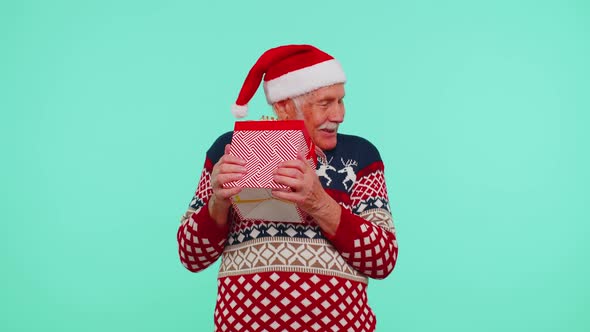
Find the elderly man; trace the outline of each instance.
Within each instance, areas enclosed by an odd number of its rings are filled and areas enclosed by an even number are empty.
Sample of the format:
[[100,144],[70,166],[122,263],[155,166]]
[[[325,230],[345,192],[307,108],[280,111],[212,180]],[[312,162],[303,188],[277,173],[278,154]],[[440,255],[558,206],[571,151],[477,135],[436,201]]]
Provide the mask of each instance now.
[[375,331],[376,318],[368,304],[366,289],[369,278],[386,278],[394,268],[397,257],[397,246],[384,178],[384,167],[377,149],[364,138],[336,133],[344,118],[345,75],[340,65],[333,57],[310,45],[288,45],[271,49],[264,53],[249,72],[232,112],[238,117],[245,116],[248,103],[263,79],[266,97],[280,120],[302,119],[312,140],[318,149],[318,167],[315,171],[302,158],[281,163],[274,172],[274,180],[278,183],[290,187],[291,191],[272,190],[275,197],[292,202],[309,217],[302,223],[295,223],[243,220],[232,208],[231,197],[239,193],[242,188],[223,188],[225,183],[239,180],[246,172],[245,161],[229,154],[232,132],[219,136],[208,151],[198,187],[188,210],[182,218],[177,237],[181,262],[189,270],[195,272],[205,269],[223,255],[218,278],[218,294],[214,317],[216,331]]

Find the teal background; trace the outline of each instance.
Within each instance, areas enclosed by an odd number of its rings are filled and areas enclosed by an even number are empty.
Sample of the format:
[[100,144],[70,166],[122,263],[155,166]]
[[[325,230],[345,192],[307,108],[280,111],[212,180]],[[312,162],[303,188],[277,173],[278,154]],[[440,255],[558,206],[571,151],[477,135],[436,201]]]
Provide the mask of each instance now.
[[[284,43],[311,43],[338,57],[347,72],[347,116],[341,131],[369,138],[382,152],[400,247],[398,266],[387,280],[370,282],[369,299],[378,319],[378,331],[590,331],[590,258],[588,204],[590,80],[590,5],[585,1],[303,1],[285,3],[274,1],[1,1],[0,5],[0,132],[1,138],[0,331],[211,331],[218,265],[196,275],[183,269],[177,257],[176,229],[197,185],[206,150],[218,134],[231,129],[234,121],[229,110],[251,65],[264,50]],[[251,104],[250,120],[271,113],[260,90]]]

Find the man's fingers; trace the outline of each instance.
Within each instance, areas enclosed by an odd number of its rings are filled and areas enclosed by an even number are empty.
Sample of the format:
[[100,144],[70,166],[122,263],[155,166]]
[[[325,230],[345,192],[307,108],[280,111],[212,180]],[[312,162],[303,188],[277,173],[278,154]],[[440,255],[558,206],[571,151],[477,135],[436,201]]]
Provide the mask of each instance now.
[[233,196],[241,192],[242,188],[238,187],[232,187],[234,188],[221,189],[217,190],[216,195],[217,196],[222,199],[229,199]]
[[304,162],[300,160],[288,160],[290,161],[285,161],[279,164],[278,167],[281,168],[283,167],[288,168],[294,168],[299,170],[303,173],[305,172],[307,164]]
[[230,154],[226,154],[222,156],[219,161],[218,164],[226,164],[224,163],[241,165],[243,166],[246,165],[246,161],[243,159],[236,156],[234,156]]
[[247,170],[244,166],[246,161],[230,154],[231,145],[227,144],[224,149],[225,154],[218,160],[213,169],[211,177],[212,184],[215,196],[221,199],[227,199],[241,191],[241,188],[222,188],[225,184],[242,179]]
[[300,170],[296,168],[280,167],[275,170],[274,174],[276,175],[280,175],[295,178],[300,178],[304,175],[303,174]]
[[217,177],[216,181],[217,185],[221,187],[225,184],[233,181],[237,181],[243,178],[243,174],[239,173],[224,173],[222,174],[218,174]]
[[230,154],[231,148],[231,144],[226,144],[224,150],[224,154],[217,163],[233,163],[243,165],[247,164],[246,163],[246,161],[241,158],[238,157]]
[[281,184],[291,188],[295,191],[299,191],[302,187],[303,182],[301,180],[290,177],[280,175],[276,175],[273,177],[274,181],[278,184]]
[[300,195],[294,192],[289,192],[278,189],[273,189],[271,193],[273,197],[283,200],[295,203],[297,204],[300,200]]
[[225,163],[220,165],[219,165],[218,169],[220,174],[229,173],[236,173],[245,174],[247,171],[246,167],[236,164]]

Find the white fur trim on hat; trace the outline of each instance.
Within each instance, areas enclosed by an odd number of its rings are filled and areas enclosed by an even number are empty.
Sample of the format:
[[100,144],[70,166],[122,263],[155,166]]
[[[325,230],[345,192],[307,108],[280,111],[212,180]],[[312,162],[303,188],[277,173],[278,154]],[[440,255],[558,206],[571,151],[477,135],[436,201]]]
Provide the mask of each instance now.
[[343,70],[339,62],[335,59],[331,59],[323,62],[288,73],[264,83],[264,89],[267,101],[270,104],[283,100],[295,97],[323,87],[346,82],[346,78]]
[[248,113],[248,106],[246,105],[241,105],[233,104],[231,107],[231,111],[233,115],[237,118],[241,118],[245,117]]

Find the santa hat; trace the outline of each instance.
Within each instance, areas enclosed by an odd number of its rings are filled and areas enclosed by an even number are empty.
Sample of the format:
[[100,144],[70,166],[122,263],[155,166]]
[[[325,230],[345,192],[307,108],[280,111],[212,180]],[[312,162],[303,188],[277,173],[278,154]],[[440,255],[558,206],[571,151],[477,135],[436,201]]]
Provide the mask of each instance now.
[[247,105],[257,90],[262,80],[267,101],[270,104],[304,94],[323,87],[345,82],[346,78],[340,63],[328,54],[310,45],[286,45],[267,50],[258,60],[251,69],[244,82],[236,102],[232,107],[232,112],[236,118],[246,117],[247,113]]

